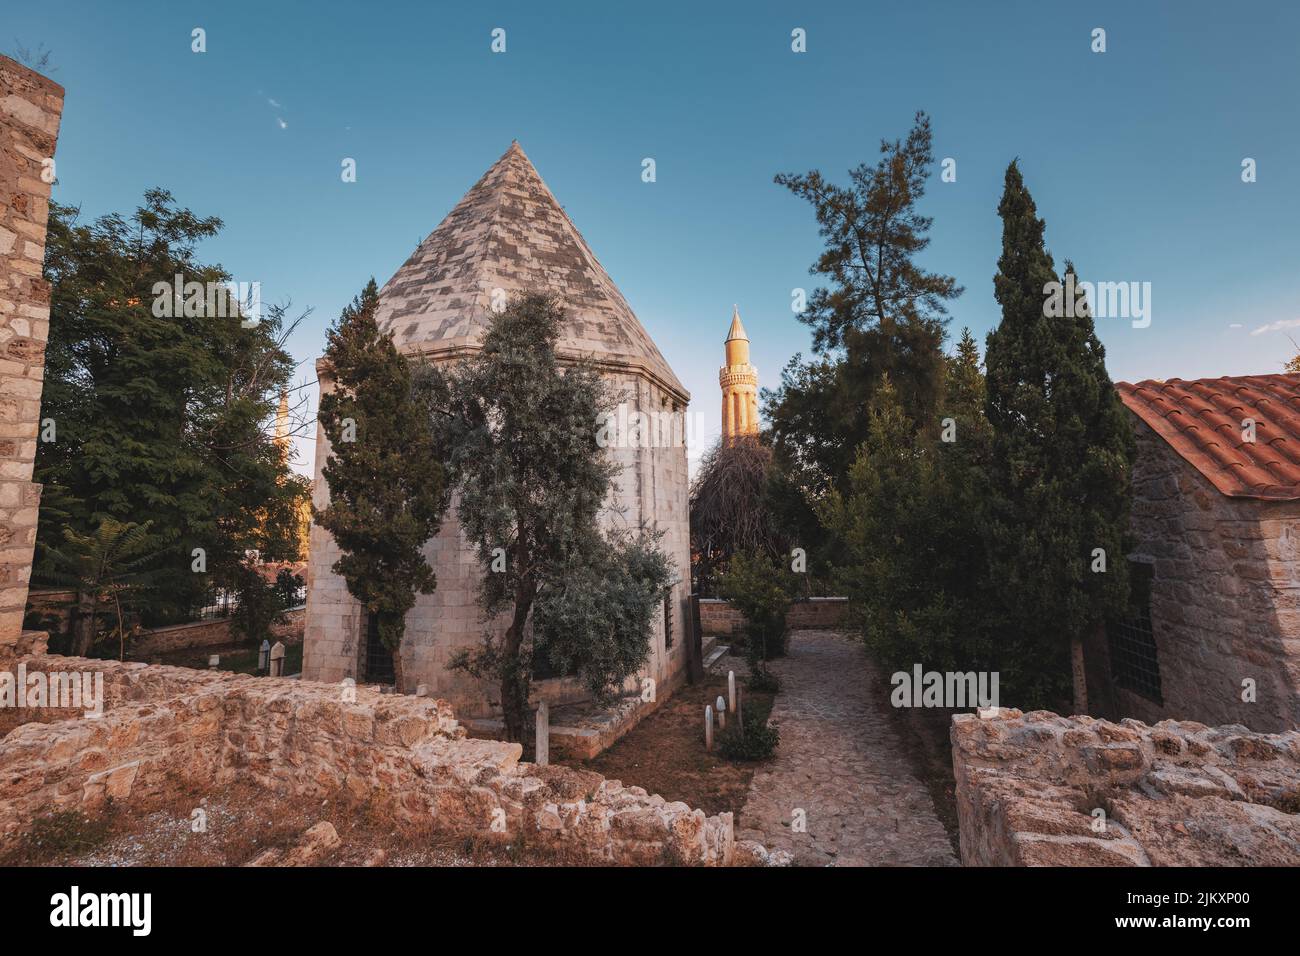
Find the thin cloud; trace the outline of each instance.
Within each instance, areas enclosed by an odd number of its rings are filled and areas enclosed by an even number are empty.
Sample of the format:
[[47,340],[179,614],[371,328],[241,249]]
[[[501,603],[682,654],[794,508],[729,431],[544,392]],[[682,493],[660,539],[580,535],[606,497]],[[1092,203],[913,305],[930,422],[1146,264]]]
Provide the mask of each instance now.
[[1289,320],[1281,320],[1262,326],[1251,331],[1250,335],[1255,336],[1271,332],[1279,331],[1289,328],[1300,327],[1300,319],[1291,319]]

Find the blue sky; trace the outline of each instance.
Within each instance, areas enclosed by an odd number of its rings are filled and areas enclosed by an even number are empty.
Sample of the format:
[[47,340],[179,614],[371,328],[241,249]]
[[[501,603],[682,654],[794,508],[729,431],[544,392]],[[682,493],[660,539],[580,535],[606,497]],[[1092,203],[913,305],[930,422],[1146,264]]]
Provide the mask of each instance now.
[[[719,428],[717,373],[732,303],[739,303],[763,384],[771,386],[793,352],[808,352],[809,333],[790,310],[791,289],[815,285],[807,269],[821,250],[810,208],[771,182],[775,172],[818,169],[841,182],[856,163],[876,160],[879,138],[904,136],[917,108],[933,116],[936,158],[957,159],[957,182],[932,181],[923,209],[936,220],[924,265],[954,275],[967,291],[952,305],[952,335],[969,325],[980,341],[999,318],[991,287],[1001,239],[996,210],[1005,165],[1018,156],[1059,262],[1071,257],[1085,280],[1151,282],[1151,325],[1139,330],[1123,319],[1098,320],[1112,378],[1125,380],[1275,372],[1294,351],[1300,327],[1254,333],[1268,324],[1300,324],[1300,138],[1297,4],[953,2],[702,4],[347,2],[1,2],[4,8],[0,50],[42,44],[52,51],[52,77],[67,88],[55,197],[92,215],[134,209],[146,187],[164,186],[195,212],[222,217],[226,229],[202,251],[241,280],[262,282],[263,298],[315,309],[290,344],[308,383],[328,325],[371,274],[383,283],[514,138],[518,139],[683,380],[711,435]],[[357,159],[357,183],[339,179],[343,157]],[[190,52],[193,28],[206,29],[207,53]],[[491,53],[491,30],[506,29],[506,54]],[[1258,182],[1240,181],[1244,157],[1257,160]],[[1091,30],[1106,29],[1107,52],[1091,53]],[[791,52],[790,32],[807,31],[807,53]],[[644,157],[656,160],[657,182],[640,180]]]

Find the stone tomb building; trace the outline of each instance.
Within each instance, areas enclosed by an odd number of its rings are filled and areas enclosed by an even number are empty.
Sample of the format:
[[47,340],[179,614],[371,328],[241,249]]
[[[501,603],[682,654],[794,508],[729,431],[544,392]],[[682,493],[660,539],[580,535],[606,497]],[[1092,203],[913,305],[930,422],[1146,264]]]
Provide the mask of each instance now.
[[[381,289],[379,321],[406,355],[442,363],[462,359],[478,348],[493,311],[507,297],[526,292],[553,292],[570,315],[558,347],[562,357],[591,359],[628,413],[654,413],[660,421],[684,422],[689,396],[605,270],[517,143],[513,143]],[[675,564],[679,579],[653,627],[650,656],[642,676],[655,679],[657,694],[668,694],[685,678],[688,652],[684,624],[689,575],[688,469],[683,427],[674,441],[621,440],[606,450],[621,467],[604,519],[607,526],[646,527],[665,532],[661,545]],[[447,699],[463,717],[487,717],[499,710],[498,686],[447,668],[454,652],[480,642],[486,626],[475,598],[482,567],[459,529],[454,501],[438,534],[424,549],[438,579],[435,593],[421,596],[408,616],[401,650],[406,692],[425,684],[429,695]],[[372,633],[368,617],[331,568],[340,553],[322,527],[311,528],[303,675],[308,680],[338,681],[351,676],[361,683],[392,681],[391,661]],[[554,704],[581,700],[587,695],[576,681],[562,676],[536,681],[533,694]],[[318,428],[314,504],[324,509],[330,492],[320,472],[331,450]],[[322,392],[334,387],[324,361],[317,365]]]
[[1176,379],[1116,385],[1132,417],[1138,452],[1133,471],[1132,548],[1129,558],[1134,588],[1133,608],[1128,619],[1110,624],[1106,640],[1093,640],[1087,648],[1089,696],[1095,715],[1133,718],[1152,724],[1166,717],[1273,733],[1300,728],[1300,375],[1275,374],[1187,381]]

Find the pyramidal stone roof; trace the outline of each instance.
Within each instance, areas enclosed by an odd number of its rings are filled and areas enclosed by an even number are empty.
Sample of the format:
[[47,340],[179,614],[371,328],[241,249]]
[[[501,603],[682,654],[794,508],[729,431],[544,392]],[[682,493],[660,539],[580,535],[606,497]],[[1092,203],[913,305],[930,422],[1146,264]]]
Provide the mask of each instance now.
[[685,402],[690,397],[594,254],[520,147],[515,141],[382,288],[377,318],[382,330],[393,330],[395,342],[401,351],[431,354],[458,353],[478,347],[490,321],[494,290],[503,290],[508,297],[525,291],[554,293],[569,313],[557,347],[562,356],[589,358],[604,366],[642,371]]

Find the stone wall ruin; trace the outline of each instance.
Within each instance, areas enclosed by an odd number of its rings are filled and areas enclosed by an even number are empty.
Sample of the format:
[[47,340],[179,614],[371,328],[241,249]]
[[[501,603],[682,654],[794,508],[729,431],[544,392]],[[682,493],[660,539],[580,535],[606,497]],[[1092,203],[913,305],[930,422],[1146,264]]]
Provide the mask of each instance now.
[[971,866],[1300,866],[1300,731],[1264,735],[1235,724],[1218,727],[1168,720],[1149,726],[1135,720],[1108,721],[1002,708],[994,716],[956,715],[951,729],[962,864]]
[[381,803],[399,819],[431,821],[435,832],[509,840],[526,831],[529,844],[551,847],[602,863],[729,865],[735,848],[731,813],[711,815],[585,771],[523,763],[520,744],[468,738],[445,701],[354,687],[355,699],[339,685],[160,666],[35,654],[10,661],[11,673],[22,663],[28,673],[72,671],[103,675],[106,708],[98,720],[75,714],[52,722],[23,724],[0,739],[0,844],[16,837],[41,814],[76,808],[94,812],[109,796],[140,811],[177,793],[248,783],[287,797],[311,800],[333,795]]

